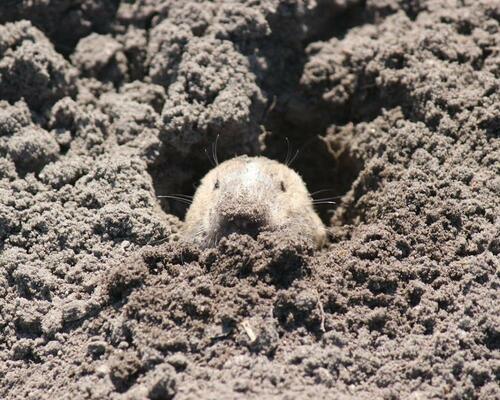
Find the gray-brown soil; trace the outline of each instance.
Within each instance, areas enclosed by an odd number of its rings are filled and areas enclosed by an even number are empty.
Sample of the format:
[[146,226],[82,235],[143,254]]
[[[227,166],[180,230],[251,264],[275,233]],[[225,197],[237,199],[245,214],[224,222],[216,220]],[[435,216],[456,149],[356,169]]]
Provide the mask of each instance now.
[[[0,2],[0,399],[231,399],[238,398],[441,399],[500,399],[500,4],[494,0],[215,0],[211,1],[145,0],[4,0]],[[322,252],[269,233],[257,238],[232,235],[213,249],[201,251],[176,241],[185,209],[173,202],[160,202],[156,196],[169,193],[193,194],[196,181],[211,168],[204,152],[219,134],[219,158],[260,153],[283,161],[287,152],[286,137],[301,152],[293,165],[313,191],[329,188],[318,197],[340,196],[338,203],[319,210],[330,231],[330,243]]]

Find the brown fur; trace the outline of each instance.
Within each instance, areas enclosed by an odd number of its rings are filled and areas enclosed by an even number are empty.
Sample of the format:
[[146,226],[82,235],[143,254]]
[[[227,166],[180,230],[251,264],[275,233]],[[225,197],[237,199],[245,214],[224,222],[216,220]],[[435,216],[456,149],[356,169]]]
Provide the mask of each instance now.
[[193,201],[187,213],[182,234],[185,241],[196,243],[202,247],[212,247],[224,236],[232,232],[247,233],[257,235],[262,231],[281,231],[287,235],[304,238],[318,247],[324,244],[326,233],[324,225],[314,210],[311,197],[301,177],[287,166],[276,161],[261,157],[240,156],[221,163],[204,177],[194,196]]

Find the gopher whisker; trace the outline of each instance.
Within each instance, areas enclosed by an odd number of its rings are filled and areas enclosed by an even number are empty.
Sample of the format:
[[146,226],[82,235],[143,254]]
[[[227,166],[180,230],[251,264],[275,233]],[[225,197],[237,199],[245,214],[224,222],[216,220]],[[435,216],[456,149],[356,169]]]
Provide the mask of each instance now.
[[213,146],[213,157],[215,161],[217,167],[219,164],[219,163],[217,151],[218,142],[220,134],[217,134],[214,145]]
[[156,196],[159,198],[166,198],[176,200],[180,202],[182,202],[186,204],[192,204],[192,199],[188,197],[183,197],[180,195],[162,195],[160,196]]
[[210,165],[211,163],[212,167],[216,167],[217,166],[214,160],[212,160],[212,159],[208,152],[207,148],[204,149],[204,150],[207,157],[210,162]]
[[294,155],[286,164],[286,166],[290,167],[293,163],[299,154],[300,153],[300,149],[297,149],[297,150]]
[[[332,189],[322,189],[311,193],[311,196],[313,196],[320,193],[331,192],[336,192]],[[339,197],[339,198],[343,196],[338,195],[340,196],[336,196],[334,197]]]
[[313,203],[316,202],[329,201],[333,200],[337,200],[341,197],[339,196],[331,196],[333,197],[329,197],[317,199],[312,199]]

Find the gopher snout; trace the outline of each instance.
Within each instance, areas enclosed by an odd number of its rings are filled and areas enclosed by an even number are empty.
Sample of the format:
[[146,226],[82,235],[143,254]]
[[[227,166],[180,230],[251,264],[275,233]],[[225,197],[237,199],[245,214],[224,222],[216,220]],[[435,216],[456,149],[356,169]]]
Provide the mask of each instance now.
[[218,232],[220,236],[227,236],[233,233],[246,234],[254,238],[256,238],[265,226],[267,218],[267,208],[257,202],[251,202],[247,199],[240,197],[219,205],[219,223]]
[[254,238],[256,238],[261,231],[264,226],[265,226],[265,222],[263,218],[255,218],[255,216],[251,216],[242,214],[223,218],[220,225],[220,232],[222,236],[227,236],[233,233],[246,234]]

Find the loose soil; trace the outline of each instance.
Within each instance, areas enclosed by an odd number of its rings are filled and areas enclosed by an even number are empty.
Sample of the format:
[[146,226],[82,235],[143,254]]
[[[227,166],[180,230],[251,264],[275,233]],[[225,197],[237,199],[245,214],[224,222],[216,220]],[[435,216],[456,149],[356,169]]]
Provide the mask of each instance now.
[[[0,399],[320,399],[500,399],[500,4],[491,0],[241,0],[237,1],[116,0],[3,0],[0,4]],[[204,252],[177,240],[186,208],[157,196],[170,193],[192,194],[200,177],[212,167],[205,153],[218,137],[219,160],[238,154],[261,154],[283,161],[287,154],[287,142],[300,152],[292,165],[303,177],[311,192],[327,189],[316,197],[336,196],[339,200],[318,209],[329,230],[329,245],[317,252],[306,244],[268,233],[257,238],[232,235]]]

